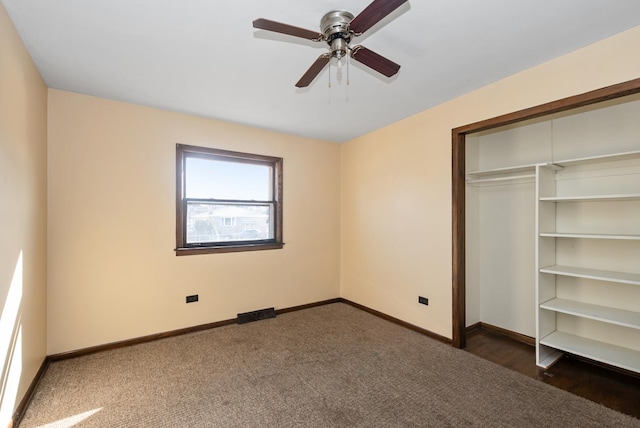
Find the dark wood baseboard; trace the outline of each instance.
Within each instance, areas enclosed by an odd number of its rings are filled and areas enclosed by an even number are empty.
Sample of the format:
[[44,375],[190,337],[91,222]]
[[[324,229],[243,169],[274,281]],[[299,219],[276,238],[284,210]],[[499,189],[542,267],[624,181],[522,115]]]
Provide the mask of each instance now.
[[[52,362],[75,358],[96,353],[130,346],[162,339],[196,332],[224,326],[236,324],[237,318],[225,320],[190,327],[124,340],[72,351],[55,354],[48,356],[49,360]],[[276,314],[282,314],[311,308],[328,304],[340,302],[340,298],[335,298],[322,301],[286,308],[276,310]]]
[[388,321],[399,325],[419,333],[427,336],[444,343],[450,345],[452,344],[452,340],[431,331],[401,320],[391,316],[357,303],[351,301],[343,298],[339,298],[338,301],[348,304],[354,307],[374,315]]
[[53,362],[75,358],[92,354],[116,349],[154,341],[162,339],[186,334],[209,329],[229,325],[237,323],[235,318],[226,320],[189,327],[155,334],[119,341],[71,351],[50,355],[49,358]]
[[9,424],[9,428],[14,427],[18,427],[26,410],[34,396],[37,387],[47,370],[51,361],[47,355],[44,359],[39,369],[22,399],[16,409]]
[[474,334],[481,330],[495,333],[503,335],[519,342],[524,343],[531,346],[535,346],[535,338],[519,333],[506,329],[489,324],[487,323],[479,322],[466,327],[466,332],[467,336]]
[[482,329],[482,325],[481,321],[466,327],[466,336],[469,336],[476,333],[480,332]]
[[339,298],[327,299],[329,300],[320,301],[308,304],[300,305],[292,307],[280,309],[277,309],[276,312],[277,315],[308,309],[325,305],[342,302],[343,301]]
[[[83,356],[106,351],[135,345],[167,338],[234,324],[236,323],[236,318],[185,328],[110,343],[51,355],[47,357],[48,362],[54,362]],[[377,316],[381,318],[433,338],[447,344],[451,344],[451,340],[445,337],[375,310],[343,298],[335,298],[311,303],[287,308],[277,309],[275,314],[282,314],[340,302],[344,303]]]

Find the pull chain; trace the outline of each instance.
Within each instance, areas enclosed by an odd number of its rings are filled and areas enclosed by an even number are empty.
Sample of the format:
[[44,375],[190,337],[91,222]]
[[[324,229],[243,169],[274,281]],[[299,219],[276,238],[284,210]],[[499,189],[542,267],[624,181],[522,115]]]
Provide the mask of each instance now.
[[350,84],[349,75],[349,54],[347,54],[346,57],[346,78],[346,85],[348,85]]
[[331,88],[332,87],[331,82],[331,57],[329,61],[328,73],[329,77],[328,75],[329,82],[328,80],[328,89],[327,93],[328,99],[328,104],[330,105],[332,104],[331,93],[332,93]]

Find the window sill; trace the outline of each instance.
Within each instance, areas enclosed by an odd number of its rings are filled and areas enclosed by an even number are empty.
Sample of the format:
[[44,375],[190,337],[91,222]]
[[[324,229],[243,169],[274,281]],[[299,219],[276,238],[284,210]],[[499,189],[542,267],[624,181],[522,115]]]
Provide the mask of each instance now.
[[181,256],[202,254],[225,253],[235,252],[256,251],[264,250],[281,249],[284,247],[284,243],[276,242],[270,242],[268,243],[258,243],[231,245],[193,247],[183,247],[175,249],[176,256]]

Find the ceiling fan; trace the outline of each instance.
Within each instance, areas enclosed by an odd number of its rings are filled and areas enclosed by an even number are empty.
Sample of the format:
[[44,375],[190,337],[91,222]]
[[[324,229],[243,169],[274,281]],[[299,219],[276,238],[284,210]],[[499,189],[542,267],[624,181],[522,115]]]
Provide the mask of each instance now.
[[388,77],[395,75],[400,70],[400,65],[360,45],[350,46],[351,39],[361,35],[408,0],[373,0],[359,15],[355,16],[349,12],[342,10],[331,11],[324,15],[320,22],[321,33],[262,18],[253,21],[254,28],[276,32],[318,42],[326,42],[330,48],[330,52],[321,54],[295,85],[300,88],[307,87],[333,58],[340,59],[348,55],[355,60]]

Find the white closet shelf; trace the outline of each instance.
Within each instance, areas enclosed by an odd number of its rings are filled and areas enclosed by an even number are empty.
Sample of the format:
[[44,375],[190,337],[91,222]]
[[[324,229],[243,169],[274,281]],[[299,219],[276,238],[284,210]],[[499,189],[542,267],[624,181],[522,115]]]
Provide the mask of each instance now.
[[482,170],[473,171],[467,173],[467,176],[479,177],[496,175],[507,174],[527,173],[535,176],[535,168],[536,164],[527,164],[529,165],[524,165],[509,167],[498,168]]
[[582,356],[631,371],[640,372],[640,352],[635,350],[605,343],[560,331],[555,331],[539,341],[542,345],[548,346],[577,355]]
[[554,298],[540,305],[540,308],[603,322],[636,329],[640,329],[640,313],[598,305],[580,302],[568,299]]
[[598,280],[621,283],[636,285],[640,285],[640,274],[622,272],[593,269],[558,265],[553,265],[539,269],[540,272],[565,276],[582,278]]
[[557,202],[597,202],[601,201],[605,202],[620,201],[633,201],[640,200],[640,193],[635,194],[628,194],[606,195],[582,196],[562,196],[544,197],[540,197],[540,201]]
[[571,166],[584,165],[593,163],[597,163],[611,161],[619,161],[623,160],[640,158],[640,150],[636,151],[622,152],[619,153],[578,158],[572,159],[555,161],[550,163],[546,165],[547,167],[553,165],[562,167]]
[[574,233],[552,232],[543,232],[539,234],[542,237],[567,238],[595,239],[623,240],[640,240],[640,235],[616,234],[603,234],[581,233]]
[[486,178],[467,178],[466,182],[469,184],[494,183],[498,182],[511,181],[526,180],[533,181],[535,178],[535,174],[524,174],[522,175],[505,176]]

